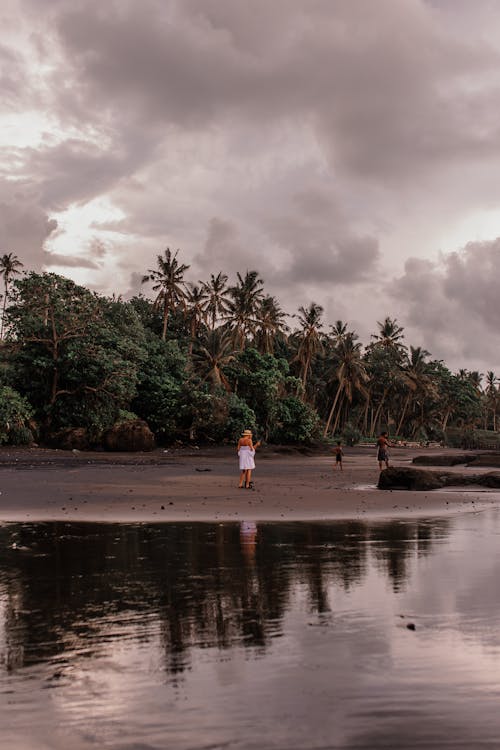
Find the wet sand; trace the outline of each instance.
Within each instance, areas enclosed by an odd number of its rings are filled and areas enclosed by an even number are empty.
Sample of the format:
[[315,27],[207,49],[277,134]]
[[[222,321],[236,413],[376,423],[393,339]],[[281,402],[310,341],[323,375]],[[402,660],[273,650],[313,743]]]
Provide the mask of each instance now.
[[[374,447],[345,448],[344,471],[333,471],[334,463],[330,455],[302,455],[296,451],[276,452],[269,447],[256,456],[255,490],[238,490],[238,469],[235,451],[230,448],[200,450],[158,451],[146,454],[103,454],[35,449],[0,449],[0,521],[68,520],[145,522],[150,521],[279,520],[323,520],[370,517],[393,517],[409,515],[445,515],[500,505],[500,493],[479,488],[423,492],[377,490],[378,468]],[[398,449],[391,451],[391,465],[410,465],[414,456],[425,452],[444,453],[443,449]],[[472,472],[459,465],[451,470]]]

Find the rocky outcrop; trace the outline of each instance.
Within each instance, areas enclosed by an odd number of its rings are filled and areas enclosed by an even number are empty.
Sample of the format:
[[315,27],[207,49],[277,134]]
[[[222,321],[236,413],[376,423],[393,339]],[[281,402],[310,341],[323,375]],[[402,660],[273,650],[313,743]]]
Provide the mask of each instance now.
[[89,436],[87,430],[84,428],[66,428],[48,436],[46,443],[52,447],[59,448],[65,450],[88,450],[90,446]]
[[384,470],[380,473],[378,485],[379,489],[391,490],[395,489],[418,490],[416,491],[438,489],[445,486],[445,480],[441,477],[448,476],[439,474],[441,473],[403,467],[391,467]]
[[453,466],[463,464],[468,464],[476,458],[476,454],[466,453],[462,454],[445,454],[421,455],[414,457],[412,463],[416,465],[433,466]]
[[421,455],[414,457],[412,463],[416,465],[427,466],[454,466],[464,464],[468,466],[495,467],[500,467],[500,453],[486,453],[468,452],[470,453],[450,454]]
[[485,474],[469,474],[429,471],[404,467],[393,467],[381,471],[377,488],[387,490],[410,490],[421,491],[438,489],[449,486],[462,486],[476,485],[495,489],[500,487],[500,474],[492,472]]
[[150,451],[154,449],[155,445],[154,435],[145,421],[138,419],[118,423],[103,434],[103,447],[110,451],[121,451],[125,452],[136,451]]

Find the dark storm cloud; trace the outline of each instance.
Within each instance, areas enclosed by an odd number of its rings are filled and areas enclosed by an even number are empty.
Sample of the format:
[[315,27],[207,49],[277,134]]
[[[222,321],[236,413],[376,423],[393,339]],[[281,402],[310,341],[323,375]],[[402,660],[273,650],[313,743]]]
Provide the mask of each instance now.
[[57,228],[57,222],[51,219],[41,206],[37,192],[29,184],[10,183],[1,179],[0,184],[0,246],[2,254],[12,252],[19,258],[26,268],[35,268],[40,269],[43,261],[43,245],[46,240]]
[[4,112],[9,109],[15,111],[23,97],[32,93],[31,87],[29,85],[23,58],[18,52],[4,45],[0,45],[0,92],[2,103],[2,107]]
[[[100,222],[80,233],[78,210],[69,211],[80,247],[57,245],[59,255],[82,257],[99,268],[92,281],[109,290],[117,280],[117,266],[125,279],[155,264],[155,255],[166,247],[180,248],[194,278],[221,270],[229,274],[256,268],[286,307],[303,303],[306,295],[333,311],[350,304],[369,327],[379,314],[381,284],[408,255],[415,255],[393,286],[394,315],[408,311],[413,329],[431,337],[421,343],[431,350],[434,340],[453,354],[480,349],[479,330],[495,319],[493,291],[481,285],[477,266],[487,264],[491,255],[466,251],[437,263],[421,261],[436,251],[448,227],[498,203],[500,54],[493,22],[484,28],[469,4],[418,0],[377,0],[376,14],[365,0],[254,0],[250,3],[227,0],[97,0],[10,0],[16,30],[23,23],[25,48],[2,39],[0,91],[34,107],[51,129],[48,137],[38,132],[30,149],[22,138],[2,155],[1,172],[36,187],[36,196],[12,207],[12,218],[22,209],[32,213],[39,260],[49,212],[103,197],[103,204],[117,210],[101,211]],[[115,246],[102,259],[87,254],[89,237],[100,233]],[[488,20],[499,16],[489,5]],[[474,299],[475,283],[483,297]]]
[[278,274],[284,284],[308,284],[312,282],[320,286],[352,283],[364,280],[373,272],[379,256],[378,243],[374,237],[357,235],[352,230],[346,217],[334,199],[323,191],[311,190],[293,195],[288,212],[278,218],[270,218],[268,222],[268,231],[271,238],[284,250],[288,252],[288,259]]
[[75,77],[75,96],[85,98],[88,107],[112,114],[114,121],[124,116],[140,119],[147,128],[157,121],[196,128],[227,122],[227,118],[243,118],[261,122],[306,117],[317,132],[332,163],[362,176],[389,176],[410,179],[409,169],[421,171],[464,156],[485,159],[498,140],[499,130],[491,105],[479,124],[475,112],[488,101],[477,86],[470,85],[475,75],[494,72],[500,57],[491,49],[459,41],[448,34],[443,19],[416,0],[405,3],[382,0],[368,20],[365,3],[354,0],[299,2],[252,3],[251,9],[225,0],[159,3],[96,3],[90,0],[78,6],[62,5],[54,21],[67,55],[68,66]]
[[40,175],[40,190],[42,203],[52,210],[61,210],[68,205],[75,202],[85,202],[112,189],[122,177],[128,175],[151,156],[154,147],[141,135],[133,131],[128,133],[126,139],[116,139],[110,146],[100,145],[80,139],[68,139],[54,146],[24,150],[25,169],[32,174]]
[[198,270],[204,277],[208,277],[211,273],[217,273],[221,271],[229,275],[234,275],[237,271],[243,274],[248,270],[257,269],[267,280],[272,271],[272,259],[265,249],[259,246],[250,248],[242,241],[237,224],[232,221],[218,217],[214,217],[209,221],[206,240],[202,251],[193,257],[193,271]]
[[389,292],[402,308],[405,322],[420,334],[422,342],[438,356],[468,359],[479,359],[492,367],[500,365],[500,359],[497,354],[500,343],[500,297],[498,293],[498,269],[500,262],[500,238],[490,242],[469,243],[460,251],[443,256],[439,263],[410,259],[406,262],[404,274],[389,285]]
[[80,268],[95,269],[99,268],[98,264],[89,259],[55,253],[44,252],[44,266],[49,269],[53,266],[71,268]]

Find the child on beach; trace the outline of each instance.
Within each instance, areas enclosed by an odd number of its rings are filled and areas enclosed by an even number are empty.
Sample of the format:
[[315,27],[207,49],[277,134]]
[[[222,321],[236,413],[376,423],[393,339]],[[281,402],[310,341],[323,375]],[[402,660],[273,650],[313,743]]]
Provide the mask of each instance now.
[[338,469],[343,470],[343,463],[342,465],[343,457],[343,449],[340,441],[337,441],[337,444],[334,449],[335,459],[335,467]]
[[240,476],[239,483],[239,488],[253,489],[253,483],[251,480],[252,471],[255,467],[254,457],[256,448],[260,446],[260,441],[254,444],[252,440],[252,431],[247,429],[243,431],[242,435],[238,441],[237,452],[239,459]]

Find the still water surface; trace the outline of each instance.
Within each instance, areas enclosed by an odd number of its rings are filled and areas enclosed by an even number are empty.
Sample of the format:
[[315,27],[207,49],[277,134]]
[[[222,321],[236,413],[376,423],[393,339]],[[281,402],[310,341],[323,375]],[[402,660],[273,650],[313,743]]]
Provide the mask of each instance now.
[[71,523],[9,524],[0,527],[0,747],[22,750],[112,748],[121,750],[239,748],[319,749],[500,748],[500,516],[495,510],[443,520],[320,523],[107,525]]

